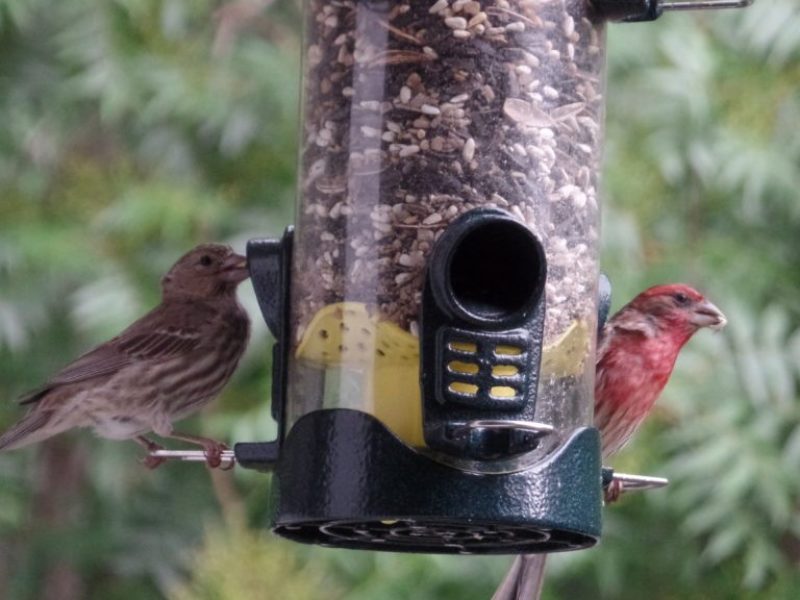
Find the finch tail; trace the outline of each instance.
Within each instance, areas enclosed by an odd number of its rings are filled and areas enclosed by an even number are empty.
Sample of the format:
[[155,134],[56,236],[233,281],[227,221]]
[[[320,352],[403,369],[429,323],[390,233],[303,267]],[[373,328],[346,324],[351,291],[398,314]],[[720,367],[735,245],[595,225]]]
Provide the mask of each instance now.
[[542,590],[547,554],[536,554],[534,555],[523,555],[516,557],[510,569],[492,597],[492,600],[539,600]]
[[29,412],[27,415],[0,435],[0,451],[15,449],[46,439],[59,432],[60,430],[47,427],[52,415],[51,411],[38,410]]

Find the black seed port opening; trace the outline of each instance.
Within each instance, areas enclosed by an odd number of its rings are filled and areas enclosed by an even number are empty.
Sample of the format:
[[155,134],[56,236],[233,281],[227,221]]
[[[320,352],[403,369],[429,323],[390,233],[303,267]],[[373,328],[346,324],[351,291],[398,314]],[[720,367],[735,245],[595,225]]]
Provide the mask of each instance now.
[[537,302],[543,291],[545,276],[545,259],[541,244],[523,224],[510,219],[497,219],[475,226],[460,239],[452,252],[449,267],[449,282],[453,298],[461,310],[474,319],[495,322],[524,317]]

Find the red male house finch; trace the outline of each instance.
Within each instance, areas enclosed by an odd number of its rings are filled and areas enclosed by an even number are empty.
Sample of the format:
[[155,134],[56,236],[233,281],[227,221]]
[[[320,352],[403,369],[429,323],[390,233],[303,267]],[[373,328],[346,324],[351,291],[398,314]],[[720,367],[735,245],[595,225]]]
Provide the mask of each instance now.
[[[204,446],[209,467],[219,466],[223,444],[210,439],[173,432],[172,422],[188,416],[213,399],[228,381],[245,349],[249,333],[249,318],[236,299],[236,287],[249,276],[245,259],[226,245],[203,244],[184,254],[162,279],[162,303],[116,337],[86,353],[54,375],[43,386],[24,397],[21,403],[30,405],[29,413],[0,436],[0,451],[16,448],[40,441],[75,427],[92,427],[99,436],[114,439],[133,439],[149,450],[161,448],[142,435],[151,431],[162,437],[174,438]],[[143,462],[152,469],[164,459],[149,457]]]
[[[704,327],[720,330],[726,323],[726,319],[720,310],[691,287],[680,284],[654,286],[641,293],[612,317],[605,325],[598,341],[596,358],[594,423],[601,433],[603,458],[607,458],[623,447],[649,413],[669,378],[680,350],[696,331]],[[546,554],[519,556],[491,600],[537,600],[541,590]]]

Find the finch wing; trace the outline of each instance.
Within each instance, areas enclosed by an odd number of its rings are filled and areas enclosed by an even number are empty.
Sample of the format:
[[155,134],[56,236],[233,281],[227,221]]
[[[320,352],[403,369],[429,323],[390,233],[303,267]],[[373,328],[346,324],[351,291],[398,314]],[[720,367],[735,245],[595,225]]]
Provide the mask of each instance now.
[[651,338],[657,335],[657,330],[652,320],[645,315],[626,306],[609,319],[601,330],[598,335],[596,351],[596,361],[598,365],[612,346],[612,340],[619,340],[620,337]]
[[161,327],[150,331],[144,327],[132,326],[121,335],[86,353],[54,375],[46,384],[20,398],[20,404],[31,404],[39,401],[52,389],[59,386],[84,381],[98,377],[111,375],[133,363],[150,360],[162,360],[192,351],[201,343],[200,331],[194,328]]

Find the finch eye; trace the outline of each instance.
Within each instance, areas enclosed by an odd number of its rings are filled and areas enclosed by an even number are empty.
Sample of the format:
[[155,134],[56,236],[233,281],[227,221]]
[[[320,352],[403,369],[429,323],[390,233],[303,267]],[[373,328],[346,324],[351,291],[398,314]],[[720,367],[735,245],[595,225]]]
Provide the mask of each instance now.
[[203,255],[200,259],[199,263],[203,266],[206,267],[210,266],[213,262],[211,257],[208,255]]
[[681,305],[685,305],[689,303],[690,299],[689,298],[686,294],[679,292],[675,294],[674,293],[673,297],[677,304]]

